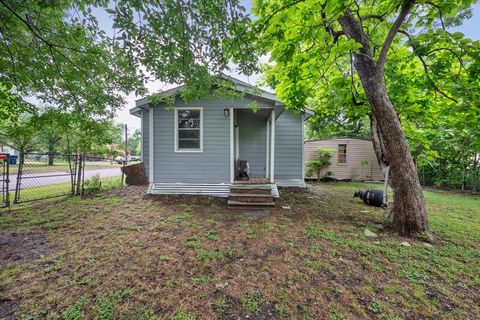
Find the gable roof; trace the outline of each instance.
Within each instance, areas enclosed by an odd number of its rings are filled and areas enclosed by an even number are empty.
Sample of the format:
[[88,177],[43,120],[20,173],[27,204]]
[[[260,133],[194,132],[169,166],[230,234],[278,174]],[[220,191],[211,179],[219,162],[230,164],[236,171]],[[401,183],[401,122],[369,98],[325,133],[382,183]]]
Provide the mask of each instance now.
[[[263,98],[269,100],[273,101],[279,104],[282,104],[280,99],[272,93],[259,88],[243,81],[227,75],[221,74],[219,77],[222,79],[227,80],[233,82],[234,86],[237,91],[242,92],[251,93],[252,89],[256,91],[255,95]],[[180,91],[186,87],[186,85],[180,85],[162,92],[166,97],[177,95]],[[139,99],[135,101],[135,106],[138,107],[142,106],[148,103],[148,96]]]
[[[246,82],[222,73],[219,77],[224,80],[231,81],[234,85],[236,90],[240,92],[244,92],[250,94],[255,90],[255,96],[263,98],[267,100],[273,101],[275,106],[281,107],[285,106],[281,101],[275,94],[259,88]],[[139,99],[135,101],[135,107],[130,110],[130,114],[134,115],[138,115],[138,113],[142,108],[148,104],[148,96]],[[163,91],[163,95],[167,97],[178,95],[177,94],[187,86],[185,84]],[[305,111],[306,116],[305,120],[314,115],[313,110],[306,108]]]

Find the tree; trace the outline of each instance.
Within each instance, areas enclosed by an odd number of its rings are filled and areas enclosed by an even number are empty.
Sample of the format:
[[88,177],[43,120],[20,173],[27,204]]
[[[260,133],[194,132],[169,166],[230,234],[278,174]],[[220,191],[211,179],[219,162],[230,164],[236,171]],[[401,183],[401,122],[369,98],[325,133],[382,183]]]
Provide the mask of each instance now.
[[[90,114],[103,115],[122,106],[124,100],[121,94],[137,90],[142,93],[144,76],[140,67],[128,58],[131,53],[123,48],[103,31],[99,29],[97,19],[92,13],[92,5],[108,5],[104,2],[67,0],[63,1],[12,1],[0,0],[0,88],[7,87],[11,95],[14,90],[22,97],[32,96],[42,101],[64,109],[77,110]],[[6,99],[2,93],[0,102],[3,106]]]
[[17,150],[21,153],[30,151],[34,149],[38,144],[38,140],[36,138],[37,130],[35,124],[36,116],[28,113],[24,113],[14,119],[7,120],[0,128],[0,143],[8,146]]
[[[416,170],[402,126],[399,110],[411,117],[422,110],[422,101],[429,99],[440,101],[445,106],[453,107],[460,114],[467,114],[479,119],[478,96],[473,94],[478,83],[479,65],[478,61],[479,44],[447,30],[448,25],[457,23],[469,13],[465,8],[474,1],[371,1],[269,1],[257,0],[254,6],[254,12],[258,17],[256,24],[256,32],[260,37],[259,43],[264,53],[271,52],[271,64],[265,67],[267,83],[275,87],[277,93],[287,104],[301,110],[310,98],[319,102],[336,95],[342,106],[352,113],[356,112],[370,117],[372,139],[379,164],[384,169],[389,166],[391,183],[394,191],[393,226],[401,235],[430,235],[423,196]],[[418,110],[408,110],[409,106],[400,104],[421,91],[429,93],[429,97],[418,96],[414,106]],[[404,77],[391,60],[403,61],[401,65],[412,64],[411,73]],[[404,97],[399,90],[392,97],[387,87],[391,85],[397,86],[403,84]],[[467,120],[468,125],[478,127],[478,120]],[[320,94],[329,91],[324,99],[316,95],[317,89]],[[422,72],[419,77],[417,64],[422,66]],[[417,75],[416,88],[412,86]],[[391,101],[398,102],[397,109]]]
[[307,161],[307,166],[316,173],[317,179],[319,182],[321,178],[323,178],[322,172],[323,170],[328,168],[331,164],[331,159],[333,155],[334,152],[331,150],[319,148],[317,152],[318,154],[318,158],[313,160]]
[[47,150],[48,160],[48,165],[54,165],[54,156],[58,150],[57,150],[62,140],[66,138],[65,133],[71,118],[69,114],[60,110],[52,108],[47,108],[39,115],[36,121],[35,126],[37,130],[37,135],[42,149]]
[[131,132],[128,138],[128,149],[132,155],[139,155],[141,152],[141,131],[137,129],[135,129],[132,134]]

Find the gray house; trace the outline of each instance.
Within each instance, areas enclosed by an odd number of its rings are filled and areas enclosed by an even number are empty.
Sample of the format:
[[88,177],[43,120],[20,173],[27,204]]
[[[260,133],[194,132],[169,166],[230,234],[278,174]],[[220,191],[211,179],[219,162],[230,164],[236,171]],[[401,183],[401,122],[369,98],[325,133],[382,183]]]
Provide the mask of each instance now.
[[[256,89],[250,85],[237,79],[229,78],[234,84],[237,91],[244,93],[238,98],[233,99],[209,98],[186,103],[179,96],[182,86],[164,92],[165,96],[175,97],[174,107],[163,104],[152,106],[146,98],[139,99],[130,113],[141,118],[142,142],[142,157],[149,182],[149,194],[199,194],[221,196],[228,196],[233,186],[246,185],[269,188],[273,196],[278,196],[277,186],[305,187],[303,159],[304,121],[312,114],[306,113],[296,113],[286,109],[279,99],[269,92]],[[236,172],[237,160],[247,160],[249,165],[249,179],[239,181]],[[255,112],[251,107],[251,102],[255,102]]]

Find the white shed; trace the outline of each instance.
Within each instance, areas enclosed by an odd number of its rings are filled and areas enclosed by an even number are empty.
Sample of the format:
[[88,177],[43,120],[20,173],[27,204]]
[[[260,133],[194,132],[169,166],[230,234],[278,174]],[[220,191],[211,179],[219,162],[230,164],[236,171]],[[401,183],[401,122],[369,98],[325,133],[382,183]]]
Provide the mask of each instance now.
[[[323,140],[306,141],[304,147],[304,157],[305,161],[314,160],[317,156],[318,148],[331,149],[334,153],[328,171],[331,171],[333,174],[332,178],[340,180],[383,180],[384,176],[378,164],[373,148],[372,141],[353,138],[336,138]],[[306,177],[312,179],[316,178],[315,175],[311,177]],[[305,168],[307,173],[308,167]]]

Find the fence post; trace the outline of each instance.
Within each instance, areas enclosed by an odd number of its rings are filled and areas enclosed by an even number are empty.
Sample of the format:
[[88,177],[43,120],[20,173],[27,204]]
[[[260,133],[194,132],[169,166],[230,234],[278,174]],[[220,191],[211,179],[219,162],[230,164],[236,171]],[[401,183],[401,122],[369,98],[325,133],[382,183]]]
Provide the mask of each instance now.
[[15,190],[14,203],[15,204],[17,204],[19,202],[20,198],[20,192],[21,180],[24,162],[24,153],[22,150],[20,153],[18,170],[17,175]]
[[77,171],[76,186],[76,190],[75,195],[79,195],[81,194],[82,170],[82,154],[77,154]]

